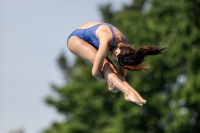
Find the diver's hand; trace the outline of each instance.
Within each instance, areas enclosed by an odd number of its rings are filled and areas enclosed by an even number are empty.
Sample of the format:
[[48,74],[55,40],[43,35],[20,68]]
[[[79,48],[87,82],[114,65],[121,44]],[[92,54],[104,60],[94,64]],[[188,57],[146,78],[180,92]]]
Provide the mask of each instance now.
[[113,84],[109,79],[107,83],[108,83],[108,90],[114,93],[120,92],[119,91]]

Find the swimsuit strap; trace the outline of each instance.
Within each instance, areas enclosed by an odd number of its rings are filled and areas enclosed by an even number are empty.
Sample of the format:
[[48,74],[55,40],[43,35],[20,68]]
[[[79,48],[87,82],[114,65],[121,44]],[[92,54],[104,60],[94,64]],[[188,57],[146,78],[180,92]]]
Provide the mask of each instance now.
[[97,28],[101,25],[106,24],[110,29],[112,33],[112,37],[113,35],[112,39],[112,43],[111,47],[114,47],[115,43],[115,38],[113,29],[111,28],[114,26],[108,23],[100,23],[98,24],[97,24],[87,29],[91,29],[92,31],[96,31]]
[[106,23],[104,23],[108,25],[112,33],[113,38],[112,39],[112,43],[111,47],[114,47],[116,39],[115,38],[114,32],[112,28],[113,27],[115,27],[113,25]]

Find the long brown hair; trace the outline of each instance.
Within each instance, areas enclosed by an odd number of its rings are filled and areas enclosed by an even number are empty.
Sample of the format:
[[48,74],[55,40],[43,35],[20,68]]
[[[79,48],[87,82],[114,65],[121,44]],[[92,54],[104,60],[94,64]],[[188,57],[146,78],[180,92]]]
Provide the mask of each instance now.
[[125,45],[119,46],[121,53],[117,56],[119,65],[128,70],[135,71],[146,70],[150,67],[146,65],[141,66],[140,64],[144,61],[144,58],[148,55],[153,55],[162,54],[162,51],[166,49],[166,47],[162,48],[161,48],[154,46],[143,46],[138,49],[137,50],[134,46],[127,44],[123,44]]

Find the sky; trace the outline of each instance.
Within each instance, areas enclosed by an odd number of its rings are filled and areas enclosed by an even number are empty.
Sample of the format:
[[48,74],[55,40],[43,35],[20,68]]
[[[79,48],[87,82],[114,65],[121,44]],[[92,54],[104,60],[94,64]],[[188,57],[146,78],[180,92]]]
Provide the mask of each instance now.
[[75,56],[70,53],[67,48],[66,43],[67,38],[71,32],[79,26],[86,22],[95,20],[96,21],[101,21],[102,19],[98,6],[103,4],[112,3],[114,10],[119,10],[123,4],[130,4],[133,0],[92,0],[88,1],[68,0],[0,0],[0,133],[9,133],[12,131],[21,129],[26,133],[39,133],[44,129],[50,126],[53,121],[62,121],[63,117],[56,112],[55,108],[47,105],[44,101],[45,97],[52,94],[51,88],[51,84],[61,85],[64,81],[61,73],[57,65],[56,60],[63,51],[67,58],[69,58],[72,63],[75,59]]

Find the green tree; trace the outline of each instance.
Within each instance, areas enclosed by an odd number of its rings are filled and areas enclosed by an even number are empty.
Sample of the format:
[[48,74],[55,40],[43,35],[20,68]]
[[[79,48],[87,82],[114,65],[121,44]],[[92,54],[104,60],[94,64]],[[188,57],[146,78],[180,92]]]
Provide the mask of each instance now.
[[[167,46],[167,50],[163,55],[147,58],[145,61],[146,64],[150,64],[152,68],[147,72],[128,72],[127,81],[147,100],[147,104],[141,107],[129,102],[125,101],[122,93],[113,94],[107,90],[107,85],[98,81],[91,76],[91,67],[78,58],[72,66],[68,66],[69,62],[63,53],[58,60],[58,64],[65,78],[66,83],[62,86],[53,85],[52,88],[58,96],[57,98],[50,96],[46,98],[46,102],[54,107],[65,117],[65,121],[61,122],[55,122],[47,129],[43,133],[133,133],[142,133],[146,132],[155,133],[196,133],[200,132],[200,42],[200,0],[165,0],[167,1],[154,0],[150,1],[146,0],[135,0],[129,5],[123,5],[123,9],[115,12],[111,10],[112,4],[100,6],[100,10],[104,21],[114,24],[117,27],[125,34],[128,39],[129,43],[133,44],[136,48],[140,46],[147,45]],[[146,8],[150,6],[152,8]]]

